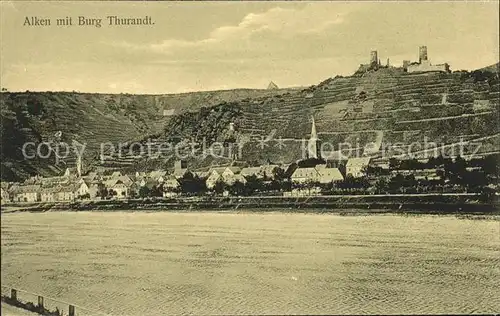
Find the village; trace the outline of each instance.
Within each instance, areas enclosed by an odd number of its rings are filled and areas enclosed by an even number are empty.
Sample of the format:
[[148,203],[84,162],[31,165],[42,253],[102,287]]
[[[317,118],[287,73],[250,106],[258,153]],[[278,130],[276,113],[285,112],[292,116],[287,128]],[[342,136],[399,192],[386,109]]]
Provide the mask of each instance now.
[[52,177],[33,176],[22,183],[1,182],[1,203],[70,202],[88,200],[113,200],[155,198],[168,198],[199,195],[226,196],[238,196],[265,195],[291,197],[341,194],[345,195],[368,194],[466,193],[471,194],[493,194],[498,191],[496,158],[492,156],[482,157],[466,160],[459,156],[454,159],[440,156],[426,159],[412,159],[400,160],[392,157],[382,164],[369,156],[354,157],[341,160],[326,160],[321,157],[320,143],[313,116],[311,132],[307,145],[307,158],[288,164],[268,164],[244,167],[232,165],[211,167],[206,170],[191,170],[185,160],[176,160],[173,169],[159,170],[129,174],[117,170],[93,171],[82,174],[82,162],[78,159],[76,168],[66,168],[64,175]]

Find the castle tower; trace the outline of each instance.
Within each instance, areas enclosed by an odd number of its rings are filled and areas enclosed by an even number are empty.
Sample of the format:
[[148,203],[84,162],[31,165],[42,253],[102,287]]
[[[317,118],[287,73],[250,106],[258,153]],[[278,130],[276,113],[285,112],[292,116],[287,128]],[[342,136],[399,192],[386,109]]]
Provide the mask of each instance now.
[[319,142],[317,133],[316,128],[314,117],[312,115],[312,120],[311,135],[309,140],[308,141],[308,158],[315,158],[315,159],[319,158],[318,151],[318,142]]
[[376,65],[378,62],[378,55],[376,50],[370,52],[370,65]]
[[427,46],[420,46],[419,49],[419,62],[426,61],[428,60],[427,50]]

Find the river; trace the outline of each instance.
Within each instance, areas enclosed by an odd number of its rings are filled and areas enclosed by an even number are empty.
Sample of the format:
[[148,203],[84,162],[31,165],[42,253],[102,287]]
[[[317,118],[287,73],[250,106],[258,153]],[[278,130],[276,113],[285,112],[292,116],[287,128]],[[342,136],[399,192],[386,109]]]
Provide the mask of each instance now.
[[[343,216],[327,214],[216,212],[171,213],[167,212],[47,212],[2,214],[1,267],[2,293],[6,294],[9,287],[30,291],[77,305],[77,315],[94,314],[98,311],[111,315],[221,314],[354,314],[491,313],[500,311],[500,221],[461,219],[450,216],[411,216],[393,215]],[[64,303],[53,303],[61,309]]]

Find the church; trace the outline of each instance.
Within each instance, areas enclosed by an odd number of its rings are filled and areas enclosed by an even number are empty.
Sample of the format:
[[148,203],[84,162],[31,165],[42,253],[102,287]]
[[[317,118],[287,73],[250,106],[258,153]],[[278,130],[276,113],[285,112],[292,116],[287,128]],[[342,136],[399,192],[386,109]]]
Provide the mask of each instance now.
[[310,137],[308,141],[307,154],[307,159],[320,159],[321,157],[320,147],[321,148],[320,142],[318,138],[314,116],[311,116],[312,120],[312,124]]

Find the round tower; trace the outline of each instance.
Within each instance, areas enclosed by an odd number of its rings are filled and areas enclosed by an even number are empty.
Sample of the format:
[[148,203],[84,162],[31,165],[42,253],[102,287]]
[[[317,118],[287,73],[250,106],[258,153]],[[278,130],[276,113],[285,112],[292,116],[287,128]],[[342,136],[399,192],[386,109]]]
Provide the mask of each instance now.
[[427,46],[420,46],[419,49],[419,62],[426,61],[428,60],[427,50]]
[[379,63],[378,62],[378,55],[376,50],[370,52],[370,63],[371,65]]

